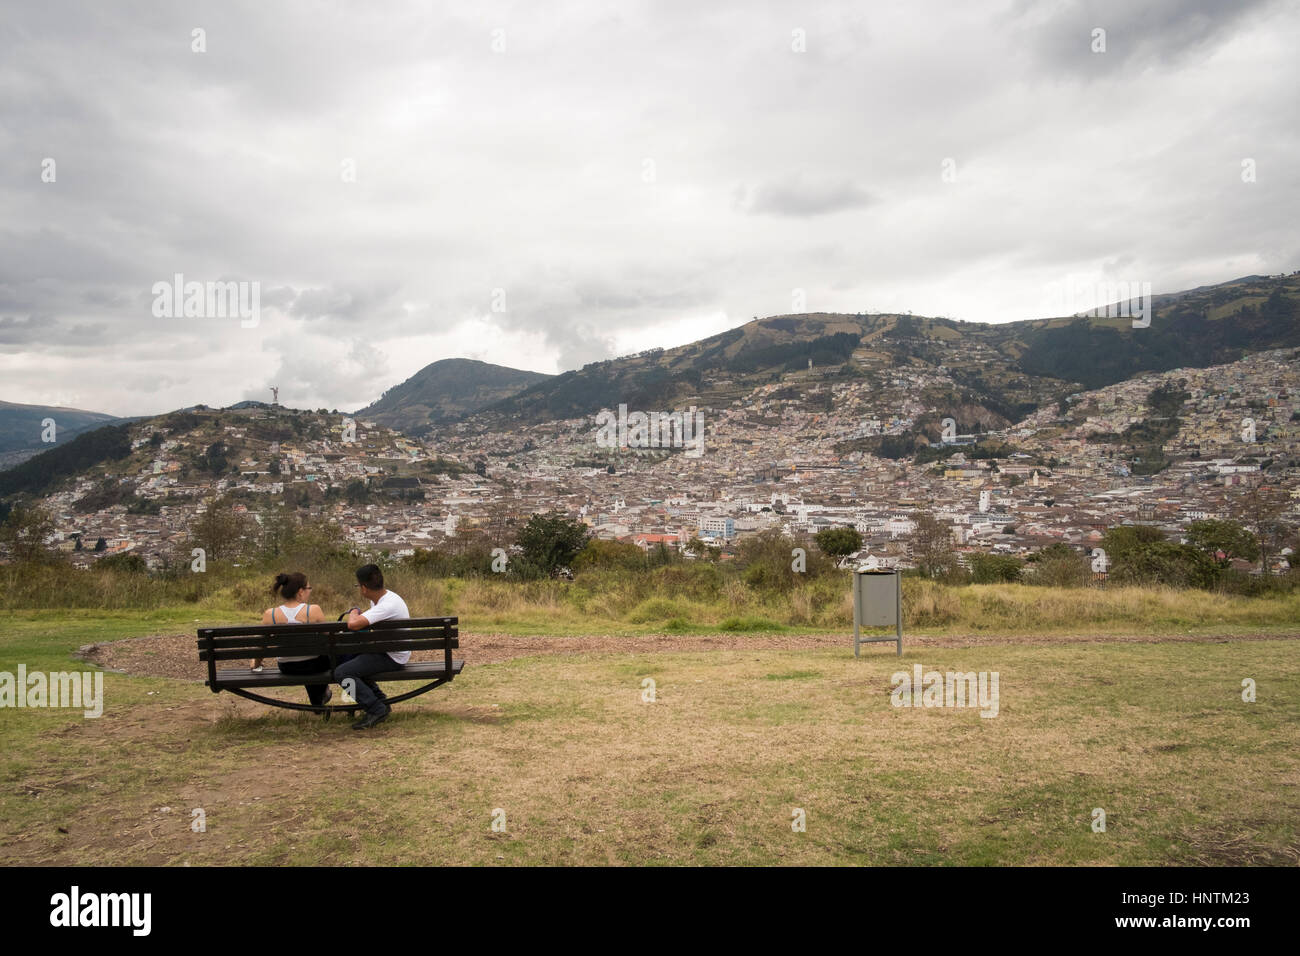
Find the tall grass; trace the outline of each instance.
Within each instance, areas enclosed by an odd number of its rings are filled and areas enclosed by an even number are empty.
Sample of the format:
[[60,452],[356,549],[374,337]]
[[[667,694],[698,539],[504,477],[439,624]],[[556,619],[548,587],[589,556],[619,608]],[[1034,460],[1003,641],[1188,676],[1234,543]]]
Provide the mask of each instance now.
[[[852,627],[853,611],[846,572],[800,577],[779,587],[750,583],[741,575],[702,562],[638,570],[594,569],[579,573],[574,581],[513,579],[496,575],[444,579],[399,566],[387,570],[388,585],[403,596],[415,616],[458,615],[466,628],[547,633],[662,632],[777,629],[846,630]],[[904,630],[957,633],[1110,632],[1168,632],[1228,628],[1293,629],[1300,620],[1300,590],[1248,596],[1158,587],[1069,588],[1010,584],[955,585],[907,576],[903,578]],[[211,564],[207,573],[161,578],[118,570],[81,571],[58,565],[0,565],[0,606],[9,609],[72,608],[115,610],[192,606],[210,616],[252,621],[273,602],[270,571]],[[313,598],[331,618],[359,601],[351,563],[333,560],[316,569],[304,567],[313,585]]]

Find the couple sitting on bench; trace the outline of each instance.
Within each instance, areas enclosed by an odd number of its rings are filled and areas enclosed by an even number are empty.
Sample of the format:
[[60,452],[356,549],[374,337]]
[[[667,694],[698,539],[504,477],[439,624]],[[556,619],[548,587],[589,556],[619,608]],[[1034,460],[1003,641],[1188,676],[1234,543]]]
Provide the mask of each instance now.
[[[385,694],[369,676],[403,667],[409,660],[410,650],[345,655],[333,672],[334,679],[350,691],[351,695],[367,713],[352,726],[355,730],[373,726],[386,718],[391,711]],[[411,618],[402,597],[385,588],[381,568],[371,563],[356,570],[356,577],[361,596],[369,601],[370,607],[365,610],[355,606],[348,611],[346,622],[349,630],[355,631],[386,620],[403,620]],[[262,618],[263,625],[293,623],[323,623],[326,619],[321,607],[310,603],[311,586],[303,572],[277,574],[272,591],[286,603],[267,609]],[[290,656],[277,658],[278,669],[285,674],[314,674],[329,669],[330,662],[327,656],[303,657]],[[305,688],[312,705],[323,706],[333,695],[328,684],[308,684]],[[262,660],[254,661],[253,672],[262,672]]]

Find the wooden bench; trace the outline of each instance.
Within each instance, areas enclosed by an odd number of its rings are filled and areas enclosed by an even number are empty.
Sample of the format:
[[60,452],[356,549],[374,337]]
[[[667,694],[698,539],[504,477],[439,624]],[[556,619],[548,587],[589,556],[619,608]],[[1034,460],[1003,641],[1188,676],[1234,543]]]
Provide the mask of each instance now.
[[[388,699],[389,705],[415,697],[451,680],[461,672],[465,662],[452,658],[452,650],[458,648],[458,617],[382,621],[362,630],[349,631],[345,623],[287,624],[202,628],[197,631],[200,661],[207,662],[208,676],[205,683],[215,693],[226,691],[272,706],[323,713],[335,711],[358,711],[358,704],[321,705],[280,700],[253,692],[257,689],[334,683],[333,671],[342,655],[396,651],[443,650],[440,661],[410,661],[405,666],[394,663],[392,670],[369,676],[376,682],[427,680],[426,685]],[[217,668],[218,661],[294,656],[319,656],[329,657],[330,669],[316,674],[286,674],[269,665],[259,674],[248,668]]]

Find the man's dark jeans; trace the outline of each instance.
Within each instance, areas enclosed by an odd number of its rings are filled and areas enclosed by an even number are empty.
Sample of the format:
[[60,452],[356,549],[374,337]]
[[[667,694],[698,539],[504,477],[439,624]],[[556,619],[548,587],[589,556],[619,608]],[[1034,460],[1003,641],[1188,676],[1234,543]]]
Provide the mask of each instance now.
[[398,669],[404,666],[397,663],[386,653],[369,653],[356,655],[337,666],[334,672],[335,680],[341,684],[349,678],[353,679],[352,697],[369,713],[376,714],[385,713],[387,709],[386,698],[378,684],[369,679],[369,675]]

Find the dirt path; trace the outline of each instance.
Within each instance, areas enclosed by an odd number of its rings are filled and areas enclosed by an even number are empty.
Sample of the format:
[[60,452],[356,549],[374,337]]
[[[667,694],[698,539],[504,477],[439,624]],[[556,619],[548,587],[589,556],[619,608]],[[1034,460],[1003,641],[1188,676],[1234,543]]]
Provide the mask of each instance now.
[[[838,647],[852,649],[852,633],[783,635],[741,634],[625,636],[618,635],[530,636],[461,632],[461,647],[457,655],[472,664],[483,664],[542,654],[634,654],[756,649],[794,650]],[[85,647],[79,655],[92,664],[134,675],[200,681],[206,678],[205,666],[198,661],[195,635],[182,634],[139,637]],[[1003,645],[1056,645],[1064,643],[1128,643],[1217,642],[1300,639],[1300,633],[1244,634],[1221,634],[1107,635],[934,635],[904,636],[905,648],[940,648]],[[893,653],[891,644],[871,646],[865,653]],[[437,658],[437,652],[415,652],[413,660]],[[232,666],[247,666],[246,662],[233,662]]]

